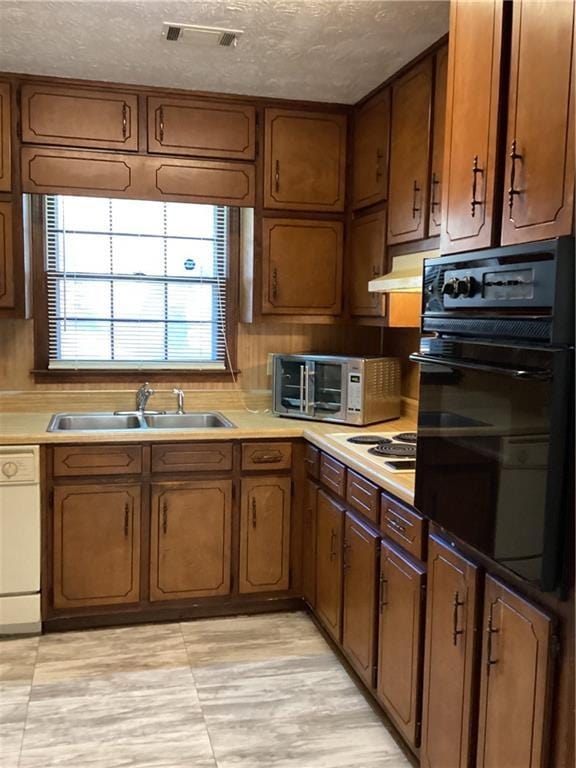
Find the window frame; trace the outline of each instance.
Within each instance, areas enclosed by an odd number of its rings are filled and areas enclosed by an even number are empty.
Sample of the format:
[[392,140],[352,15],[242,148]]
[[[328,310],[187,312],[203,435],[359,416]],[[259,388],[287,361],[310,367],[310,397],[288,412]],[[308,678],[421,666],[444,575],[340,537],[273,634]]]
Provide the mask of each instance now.
[[141,382],[143,378],[156,382],[215,382],[230,381],[232,374],[238,375],[237,362],[237,343],[239,316],[240,211],[237,207],[229,206],[229,225],[228,240],[229,244],[228,265],[229,272],[226,288],[226,333],[229,355],[222,370],[202,369],[133,367],[129,368],[105,367],[96,369],[76,368],[49,368],[49,316],[47,282],[45,267],[45,195],[33,194],[29,196],[29,222],[33,301],[34,335],[34,367],[31,372],[37,382],[72,382],[83,383],[110,381],[129,382]]

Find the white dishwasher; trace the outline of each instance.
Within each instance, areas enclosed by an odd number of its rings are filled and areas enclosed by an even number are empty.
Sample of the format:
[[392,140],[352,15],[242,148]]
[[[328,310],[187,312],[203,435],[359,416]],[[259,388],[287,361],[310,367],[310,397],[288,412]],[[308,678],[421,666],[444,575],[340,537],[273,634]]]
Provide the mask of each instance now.
[[36,633],[41,631],[40,585],[40,521],[39,446],[0,447],[0,634],[13,634]]

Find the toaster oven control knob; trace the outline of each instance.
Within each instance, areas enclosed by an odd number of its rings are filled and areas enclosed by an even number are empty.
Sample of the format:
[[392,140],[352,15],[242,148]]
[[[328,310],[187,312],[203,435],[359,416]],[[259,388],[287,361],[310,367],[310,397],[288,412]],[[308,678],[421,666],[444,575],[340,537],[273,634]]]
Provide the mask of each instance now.
[[452,278],[444,284],[442,290],[442,294],[452,298],[456,297],[458,294],[458,284],[460,281],[456,278]]
[[465,297],[472,297],[476,293],[477,287],[477,283],[476,279],[472,276],[468,276],[462,280],[458,280],[458,295]]

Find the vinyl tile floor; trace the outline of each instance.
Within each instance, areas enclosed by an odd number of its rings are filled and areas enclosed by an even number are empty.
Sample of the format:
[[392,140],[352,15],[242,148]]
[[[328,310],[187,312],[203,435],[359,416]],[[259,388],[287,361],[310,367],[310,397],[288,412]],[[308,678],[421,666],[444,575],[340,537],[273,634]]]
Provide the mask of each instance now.
[[0,644],[0,768],[162,768],[410,768],[411,763],[305,613],[285,613],[52,634],[34,638],[1,640]]

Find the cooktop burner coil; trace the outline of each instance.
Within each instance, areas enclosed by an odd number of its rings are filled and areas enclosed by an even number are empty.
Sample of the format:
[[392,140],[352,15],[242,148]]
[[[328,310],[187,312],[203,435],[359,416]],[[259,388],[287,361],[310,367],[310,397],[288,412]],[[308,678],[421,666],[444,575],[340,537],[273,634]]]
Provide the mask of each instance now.
[[413,432],[404,432],[406,433],[401,433],[394,436],[394,440],[399,441],[405,443],[416,444],[417,440],[417,433]]
[[380,456],[411,457],[415,457],[416,453],[416,447],[413,445],[398,443],[391,444],[380,444],[368,449],[368,452],[373,455]]
[[355,444],[366,445],[374,445],[390,443],[393,441],[388,438],[382,436],[376,435],[358,435],[347,438],[347,442]]

